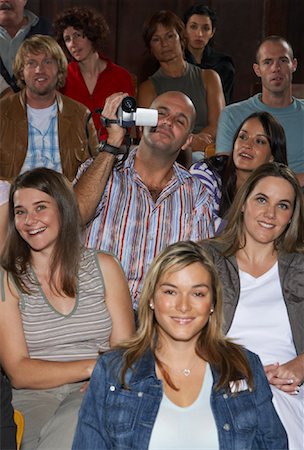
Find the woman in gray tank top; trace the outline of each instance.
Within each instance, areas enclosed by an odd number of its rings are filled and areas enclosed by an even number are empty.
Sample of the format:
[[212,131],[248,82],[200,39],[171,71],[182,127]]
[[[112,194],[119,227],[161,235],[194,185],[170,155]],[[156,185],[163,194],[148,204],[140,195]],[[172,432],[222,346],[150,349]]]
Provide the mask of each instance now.
[[143,34],[146,46],[159,63],[160,67],[151,77],[140,85],[138,95],[138,102],[140,107],[149,107],[156,96],[168,91],[180,91],[189,96],[194,104],[197,115],[194,130],[194,138],[192,142],[192,151],[203,151],[207,145],[215,142],[217,124],[220,113],[225,105],[224,97],[220,78],[214,70],[202,69],[185,61],[184,57],[185,41],[185,27],[180,18],[170,11],[157,11],[145,24]]
[[49,448],[71,448],[78,412],[86,385],[92,374],[99,352],[106,350],[124,338],[129,338],[134,330],[133,314],[127,283],[119,263],[112,255],[81,248],[80,223],[77,203],[71,188],[61,174],[46,168],[37,168],[19,175],[11,187],[9,201],[9,230],[2,256],[2,268],[0,272],[0,332],[1,340],[0,363],[14,387],[12,404],[24,414],[25,422],[22,450]]

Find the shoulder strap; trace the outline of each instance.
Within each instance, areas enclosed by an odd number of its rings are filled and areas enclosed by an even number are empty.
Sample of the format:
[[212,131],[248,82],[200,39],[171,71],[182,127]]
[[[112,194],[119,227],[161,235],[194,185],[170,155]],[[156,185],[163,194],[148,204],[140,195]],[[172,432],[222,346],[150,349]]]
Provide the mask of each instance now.
[[4,272],[2,269],[0,272],[0,287],[1,297],[1,301],[3,302],[5,301],[5,297],[4,282]]
[[2,58],[0,56],[0,72],[3,77],[5,80],[15,92],[21,91],[17,84],[14,76],[11,76],[4,65]]

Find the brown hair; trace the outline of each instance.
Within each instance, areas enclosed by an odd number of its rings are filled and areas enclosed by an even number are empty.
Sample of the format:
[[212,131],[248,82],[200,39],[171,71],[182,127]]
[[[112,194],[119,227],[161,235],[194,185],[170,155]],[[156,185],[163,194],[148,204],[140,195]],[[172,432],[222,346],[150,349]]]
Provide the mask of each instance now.
[[105,44],[109,32],[109,28],[104,17],[93,10],[85,7],[76,6],[64,10],[56,19],[54,23],[54,31],[56,39],[69,58],[70,56],[69,52],[67,49],[63,38],[63,34],[66,28],[71,27],[75,28],[78,31],[82,31],[84,35],[92,44],[95,51],[101,53]]
[[238,191],[227,216],[227,224],[222,234],[214,240],[225,243],[225,256],[233,255],[241,248],[245,246],[244,237],[244,228],[243,207],[247,199],[259,181],[266,177],[273,177],[282,178],[288,181],[293,188],[295,195],[295,199],[294,208],[291,220],[286,228],[279,237],[275,240],[274,245],[277,250],[289,253],[297,252],[304,253],[304,208],[303,193],[296,177],[292,170],[282,164],[273,162],[264,164],[255,169],[248,179]]
[[184,50],[186,46],[186,33],[184,24],[182,20],[175,14],[171,11],[167,10],[161,10],[156,12],[153,16],[144,23],[143,34],[143,38],[146,46],[150,51],[150,44],[152,37],[154,34],[158,25],[160,24],[167,28],[171,28],[175,30],[179,36],[182,48]]
[[58,79],[56,87],[60,88],[64,86],[67,72],[67,65],[68,63],[65,55],[58,43],[51,37],[46,35],[42,35],[36,34],[27,39],[25,39],[19,48],[16,55],[14,65],[14,74],[17,81],[18,86],[22,89],[25,85],[23,78],[23,72],[25,61],[25,57],[30,53],[37,54],[41,53],[48,54],[56,61],[58,68]]
[[222,194],[219,213],[220,217],[224,217],[231,205],[237,190],[236,185],[237,184],[236,167],[234,163],[234,146],[241,130],[246,122],[252,119],[258,119],[263,128],[268,140],[272,156],[273,156],[273,161],[287,165],[287,160],[286,139],[284,130],[281,124],[269,113],[265,111],[257,111],[245,118],[241,123],[234,134],[233,141],[232,151],[229,156],[227,163],[221,174],[222,188]]
[[[124,361],[121,374],[122,384],[125,385],[125,376],[128,369],[149,349],[153,352],[154,356],[158,338],[158,325],[153,311],[149,305],[154,296],[157,284],[161,276],[168,271],[176,271],[198,261],[208,271],[211,277],[213,307],[214,311],[208,322],[202,330],[196,345],[196,354],[216,367],[219,373],[219,378],[217,389],[224,387],[228,388],[229,381],[236,381],[245,377],[248,381],[248,385],[252,389],[253,381],[251,371],[246,357],[241,347],[231,342],[222,335],[222,288],[216,268],[205,250],[198,244],[190,241],[186,242],[182,241],[169,246],[154,259],[145,278],[138,309],[139,327],[135,336],[121,346],[124,350],[123,357]],[[169,384],[175,389],[169,375],[156,357],[157,362]]]
[[[19,175],[11,186],[9,200],[9,225],[7,239],[3,251],[1,262],[3,267],[12,277],[17,287],[23,292],[29,292],[21,277],[27,274],[27,267],[31,260],[31,250],[29,244],[22,239],[15,226],[14,199],[14,195],[17,190],[25,188],[32,188],[43,192],[51,196],[56,202],[58,208],[60,220],[60,230],[52,257],[51,270],[51,288],[56,292],[63,292],[70,297],[75,296],[79,262],[81,249],[81,232],[80,219],[77,202],[72,189],[69,183],[62,174],[47,168],[37,168]],[[53,279],[55,272],[60,267],[61,282],[61,286],[56,286]]]
[[266,42],[271,42],[285,44],[288,46],[289,51],[289,55],[292,61],[294,58],[294,56],[293,49],[290,43],[286,38],[276,35],[268,35],[270,36],[266,36],[260,43],[256,51],[255,59],[257,64],[259,63],[259,52],[262,45]]

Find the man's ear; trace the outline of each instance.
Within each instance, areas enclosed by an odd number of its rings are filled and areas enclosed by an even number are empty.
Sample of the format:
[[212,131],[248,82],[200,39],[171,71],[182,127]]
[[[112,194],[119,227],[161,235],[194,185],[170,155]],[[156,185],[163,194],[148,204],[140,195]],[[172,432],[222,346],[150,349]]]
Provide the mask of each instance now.
[[190,133],[185,142],[181,148],[181,150],[185,150],[189,148],[191,145],[193,139],[193,135],[194,134]]
[[261,74],[259,66],[257,63],[254,63],[253,65],[253,69],[255,73],[258,77],[261,77]]
[[292,61],[292,72],[295,72],[297,70],[298,62],[296,58],[295,57]]

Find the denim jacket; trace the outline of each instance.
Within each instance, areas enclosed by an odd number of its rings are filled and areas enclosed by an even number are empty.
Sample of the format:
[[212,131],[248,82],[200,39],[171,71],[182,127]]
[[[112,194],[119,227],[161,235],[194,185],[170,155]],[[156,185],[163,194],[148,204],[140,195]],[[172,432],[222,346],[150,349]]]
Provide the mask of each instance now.
[[[72,449],[77,450],[141,450],[148,449],[151,434],[157,415],[163,393],[162,382],[156,377],[155,368],[155,361],[151,352],[147,351],[135,364],[132,370],[127,370],[126,381],[129,389],[122,389],[119,375],[121,366],[122,356],[120,351],[106,353],[98,360],[80,410],[77,428]],[[288,448],[286,433],[272,404],[272,394],[258,356],[246,350],[254,378],[255,387],[252,392],[245,390],[233,395],[222,389],[218,391],[212,389],[211,400],[211,405],[218,431],[219,445],[220,450],[274,449],[279,450]],[[214,385],[219,377],[216,372],[211,366]]]

